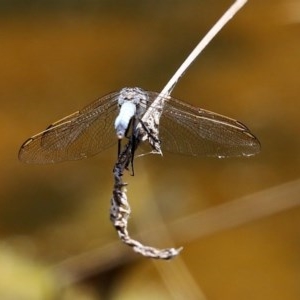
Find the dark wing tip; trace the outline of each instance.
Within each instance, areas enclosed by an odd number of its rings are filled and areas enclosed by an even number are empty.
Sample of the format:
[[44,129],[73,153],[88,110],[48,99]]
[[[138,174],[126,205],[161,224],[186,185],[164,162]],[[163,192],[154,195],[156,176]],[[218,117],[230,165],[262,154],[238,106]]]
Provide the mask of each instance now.
[[28,138],[21,146],[18,153],[18,158],[20,161],[25,163],[29,163],[29,160],[26,159],[26,155],[25,154],[27,153],[26,149],[28,145],[29,145],[33,142],[33,138]]

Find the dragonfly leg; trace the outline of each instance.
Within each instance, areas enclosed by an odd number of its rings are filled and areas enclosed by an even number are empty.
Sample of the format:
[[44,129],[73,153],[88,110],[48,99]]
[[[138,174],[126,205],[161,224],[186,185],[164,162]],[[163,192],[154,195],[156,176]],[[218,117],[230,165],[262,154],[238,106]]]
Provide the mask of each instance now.
[[117,157],[118,159],[121,153],[121,139],[118,139],[118,148],[117,152],[118,150]]
[[131,123],[132,126],[131,127],[132,132],[131,134],[129,143],[132,145],[130,145],[131,149],[131,154],[130,161],[128,161],[128,163],[126,167],[128,168],[129,163],[131,166],[132,174],[130,175],[134,176],[134,158],[135,152],[138,147],[139,143],[139,139],[136,135],[135,133],[135,129],[139,121],[138,119],[134,118],[132,118]]

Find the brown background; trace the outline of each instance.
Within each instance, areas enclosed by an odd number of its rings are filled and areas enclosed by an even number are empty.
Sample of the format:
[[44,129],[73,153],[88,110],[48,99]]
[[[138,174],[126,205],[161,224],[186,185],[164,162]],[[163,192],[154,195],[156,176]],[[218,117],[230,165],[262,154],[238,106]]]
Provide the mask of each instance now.
[[230,1],[49,1],[1,1],[0,6],[0,130],[1,134],[0,237],[0,299],[11,296],[21,299],[282,299],[300,299],[300,171],[299,106],[300,76],[300,2],[294,0],[250,1],[213,41],[187,72],[173,92],[173,96],[195,105],[238,119],[248,125],[261,141],[263,151],[256,157],[230,159],[192,158],[165,153],[164,157],[150,156],[136,160],[136,177],[125,176],[129,184],[129,198],[133,212],[130,222],[130,231],[145,243],[161,247],[184,246],[181,256],[169,262],[148,260],[135,254],[120,242],[109,220],[109,207],[113,181],[112,168],[116,154],[116,146],[88,160],[45,166],[24,165],[17,160],[17,153],[22,142],[54,121],[79,109],[100,96],[125,86],[139,86],[148,90],[160,91],[187,55],[232,2]]

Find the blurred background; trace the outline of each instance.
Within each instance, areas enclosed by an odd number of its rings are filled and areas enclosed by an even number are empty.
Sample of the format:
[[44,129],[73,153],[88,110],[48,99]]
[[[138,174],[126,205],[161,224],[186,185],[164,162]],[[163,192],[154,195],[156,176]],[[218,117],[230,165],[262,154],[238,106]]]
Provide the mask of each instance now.
[[203,157],[195,158],[165,153],[163,157],[148,156],[135,160],[135,177],[125,174],[132,211],[129,228],[132,235],[146,244],[159,247],[185,247],[180,255],[171,261],[155,261],[141,257],[120,242],[108,216],[113,182],[112,168],[116,158],[116,146],[88,160],[40,166],[19,163],[17,156],[19,148],[26,139],[44,129],[53,122],[81,108],[99,97],[126,86],[138,86],[147,90],[160,91],[193,48],[233,1],[222,0],[150,1],[62,0],[58,1],[2,0],[0,4],[0,129],[1,133],[0,238],[0,299],[7,299],[194,299],[300,299],[300,293],[300,127],[299,123],[300,61],[300,0],[251,0],[218,35],[186,73],[173,92],[173,96],[187,102],[237,119],[246,124],[262,143],[262,150],[259,155],[249,158],[216,159]]

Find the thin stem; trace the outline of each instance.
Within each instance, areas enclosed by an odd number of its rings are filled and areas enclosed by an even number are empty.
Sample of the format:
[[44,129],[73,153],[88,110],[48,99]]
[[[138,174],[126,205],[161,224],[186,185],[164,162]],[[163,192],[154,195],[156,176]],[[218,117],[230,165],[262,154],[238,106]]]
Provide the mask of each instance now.
[[160,94],[166,95],[170,95],[175,86],[180,78],[182,77],[186,70],[217,34],[229,21],[245,4],[248,0],[237,0],[223,15],[217,22],[209,31],[198,44],[182,64],[173,76],[166,85]]

